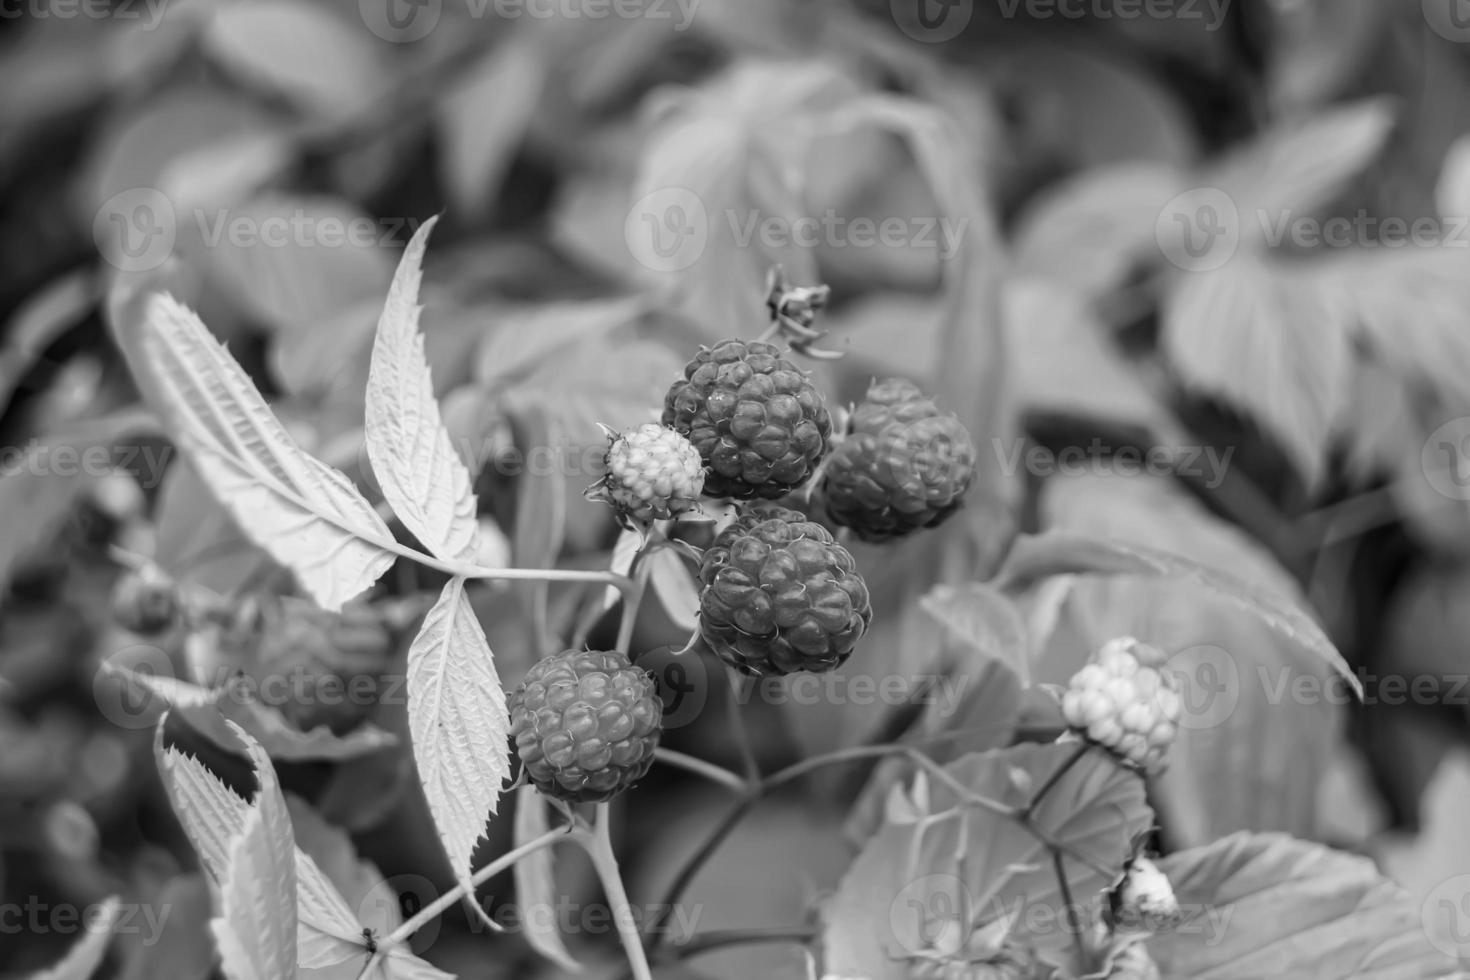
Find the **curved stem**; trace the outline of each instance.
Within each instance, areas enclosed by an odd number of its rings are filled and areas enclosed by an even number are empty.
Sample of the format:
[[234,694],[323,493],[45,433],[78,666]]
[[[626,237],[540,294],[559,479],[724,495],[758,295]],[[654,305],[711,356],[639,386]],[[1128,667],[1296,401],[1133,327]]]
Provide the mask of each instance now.
[[464,883],[458,884],[435,900],[422,908],[419,912],[377,943],[379,955],[403,942],[434,918],[442,913],[476,887],[510,867],[527,855],[573,836],[569,827],[558,827],[506,853],[472,874],[468,888]]
[[745,695],[756,680],[729,667],[728,673],[727,700],[733,739],[739,751],[747,780],[751,785],[758,785],[761,780],[759,765],[756,759],[742,711],[743,704],[749,700]]
[[666,892],[660,904],[650,918],[644,932],[656,949],[664,944],[662,929],[698,873],[713,854],[761,799],[762,793],[760,787],[754,787],[733,806],[700,847],[684,864]]
[[628,900],[610,838],[609,804],[598,804],[591,835],[579,835],[578,839],[590,857],[600,880],[635,980],[653,980],[634,915]]
[[623,592],[623,609],[616,642],[616,649],[631,656],[631,644],[640,608],[646,592],[652,565],[647,559],[653,548],[642,549],[635,557],[629,577],[632,588]]
[[749,784],[738,775],[722,767],[687,754],[660,747],[655,752],[656,761],[673,767],[682,769],[740,793],[745,793],[749,788]]

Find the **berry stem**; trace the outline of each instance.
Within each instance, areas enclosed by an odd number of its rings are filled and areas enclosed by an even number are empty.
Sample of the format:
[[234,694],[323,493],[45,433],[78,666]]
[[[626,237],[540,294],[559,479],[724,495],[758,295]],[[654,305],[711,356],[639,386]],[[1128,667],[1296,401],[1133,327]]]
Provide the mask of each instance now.
[[1028,819],[1048,794],[1072,768],[1089,752],[1091,747],[1090,743],[1084,742],[1065,762],[1049,775],[1047,779],[1026,805],[1021,815],[1023,819]]
[[678,954],[680,960],[731,947],[748,945],[790,943],[803,945],[815,938],[815,930],[810,927],[777,927],[765,929],[727,930],[714,930],[696,935],[686,943],[681,944]]
[[727,702],[733,739],[740,754],[747,782],[754,787],[759,787],[761,780],[760,770],[742,711],[743,705],[749,701],[750,688],[756,679],[728,667]]
[[697,851],[683,865],[645,928],[645,934],[656,948],[660,947],[666,934],[662,929],[675,908],[700,870],[719,847],[754,808],[762,796],[762,788],[754,785],[726,814]]
[[[389,949],[400,944],[467,894],[465,884],[458,884],[446,893],[425,906],[386,937],[377,941],[378,951],[374,958],[382,958]],[[558,827],[506,853],[475,872],[470,879],[470,887],[474,888],[510,867],[522,858],[541,849],[571,837],[571,827]]]
[[597,807],[591,834],[580,834],[577,839],[592,861],[601,882],[626,955],[635,980],[653,980],[636,921],[629,903],[611,842],[609,804],[600,802]]
[[745,779],[725,768],[687,754],[664,748],[657,748],[655,755],[657,761],[673,767],[682,769],[740,793],[747,792],[749,785]]
[[657,546],[657,541],[641,550],[635,555],[629,578],[632,584],[632,588],[623,592],[623,608],[615,648],[631,657],[631,645],[639,611],[646,592],[652,566],[647,558]]
[[1053,865],[1068,922],[1078,951],[1078,962],[1085,967],[1090,967],[1087,949],[1078,912],[1065,871],[1063,854],[1060,850],[1052,849]]

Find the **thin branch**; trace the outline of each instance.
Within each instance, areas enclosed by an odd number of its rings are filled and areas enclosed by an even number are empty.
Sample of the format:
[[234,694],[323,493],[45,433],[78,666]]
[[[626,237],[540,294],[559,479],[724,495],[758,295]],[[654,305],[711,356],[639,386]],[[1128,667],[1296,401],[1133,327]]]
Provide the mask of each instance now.
[[687,754],[660,747],[656,750],[655,757],[657,762],[687,771],[742,794],[749,790],[749,785],[745,779],[725,768]]

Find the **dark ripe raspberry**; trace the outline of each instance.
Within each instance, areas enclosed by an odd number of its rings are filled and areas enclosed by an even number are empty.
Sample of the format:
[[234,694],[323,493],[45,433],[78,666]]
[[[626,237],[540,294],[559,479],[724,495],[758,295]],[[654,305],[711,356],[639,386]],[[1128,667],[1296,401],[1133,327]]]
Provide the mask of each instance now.
[[571,650],[548,657],[533,665],[510,699],[511,734],[524,772],[541,793],[569,802],[604,802],[630,787],[650,769],[661,732],[662,706],[652,675],[632,665],[623,653]]
[[821,394],[806,375],[769,343],[726,340],[700,352],[685,368],[685,377],[673,385],[666,395],[662,422],[688,437],[710,470],[703,485],[705,495],[738,499],[779,498],[807,482],[826,450],[832,423]]
[[846,660],[868,627],[872,614],[868,590],[851,554],[826,529],[795,511],[769,505],[746,508],[718,537],[705,553],[701,573],[700,626],[704,641],[727,663],[748,674],[786,674],[798,671],[830,671]]
[[880,542],[941,523],[958,509],[975,476],[976,450],[968,432],[953,414],[944,413],[912,383],[897,378],[875,382],[853,413],[848,434],[837,443],[826,466],[822,486],[826,508],[834,521],[850,528],[865,541]]

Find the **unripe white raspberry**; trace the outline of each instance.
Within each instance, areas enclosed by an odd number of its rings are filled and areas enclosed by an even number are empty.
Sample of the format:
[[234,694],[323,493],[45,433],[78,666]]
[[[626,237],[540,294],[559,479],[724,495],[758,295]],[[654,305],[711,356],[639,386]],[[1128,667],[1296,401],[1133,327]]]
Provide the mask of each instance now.
[[1152,860],[1140,855],[1132,860],[1122,881],[1113,893],[1111,905],[1116,927],[1132,931],[1157,932],[1178,923],[1182,913],[1173,888],[1166,875]]
[[1063,714],[1069,726],[1145,771],[1158,771],[1177,732],[1181,704],[1173,677],[1161,670],[1168,658],[1163,652],[1126,636],[1108,642],[1072,677],[1062,699]]
[[657,423],[647,423],[618,435],[610,433],[611,443],[605,459],[606,476],[587,490],[587,497],[610,502],[624,526],[647,525],[655,520],[667,520],[696,508],[704,485],[705,466],[697,450],[684,435]]

